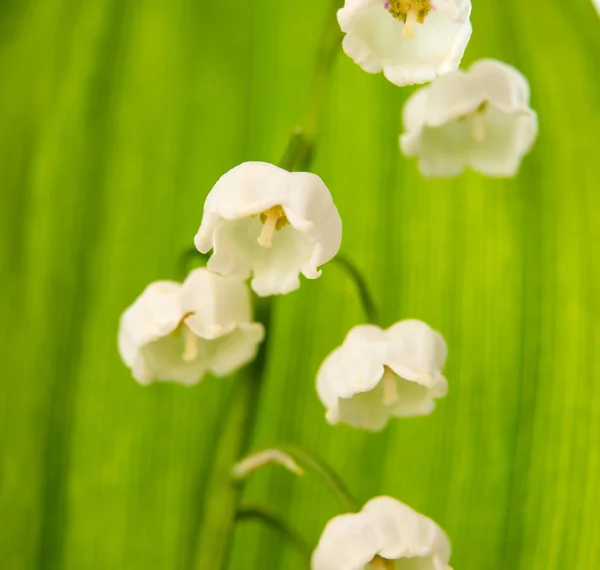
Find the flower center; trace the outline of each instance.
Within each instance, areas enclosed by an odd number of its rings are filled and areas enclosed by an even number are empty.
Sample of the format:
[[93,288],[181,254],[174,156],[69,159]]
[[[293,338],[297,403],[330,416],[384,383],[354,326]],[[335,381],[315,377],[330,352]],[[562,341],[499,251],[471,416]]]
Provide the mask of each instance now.
[[198,340],[196,336],[184,322],[186,318],[194,314],[193,312],[187,312],[182,318],[177,328],[173,331],[172,336],[176,338],[183,336],[183,343],[184,347],[181,359],[186,362],[190,362],[196,359],[198,355]]
[[384,366],[384,373],[381,380],[383,388],[383,404],[387,406],[395,404],[399,399],[397,383],[397,376],[388,366]]
[[394,561],[382,558],[378,555],[368,564],[372,570],[394,570],[395,566]]
[[263,224],[262,230],[256,241],[263,247],[268,248],[272,248],[272,238],[275,231],[278,231],[290,224],[281,205],[276,205],[261,213],[260,215],[260,219]]
[[488,103],[484,100],[475,111],[467,115],[460,117],[461,120],[466,120],[469,122],[471,131],[471,136],[476,143],[482,143],[486,137],[485,123],[484,118]]
[[414,37],[414,27],[416,23],[423,24],[426,17],[431,9],[431,4],[429,0],[386,0],[385,7],[392,16],[405,23],[402,34],[410,38]]

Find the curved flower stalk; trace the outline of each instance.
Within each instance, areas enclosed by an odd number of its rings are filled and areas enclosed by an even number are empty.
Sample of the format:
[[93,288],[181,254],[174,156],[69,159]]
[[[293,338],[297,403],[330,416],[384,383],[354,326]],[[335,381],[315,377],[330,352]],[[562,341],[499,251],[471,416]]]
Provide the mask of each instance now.
[[264,338],[264,329],[261,324],[252,322],[252,315],[249,291],[243,282],[233,278],[223,277],[202,268],[191,272],[182,284],[172,281],[160,281],[151,283],[121,317],[118,339],[119,351],[124,362],[131,370],[133,377],[141,384],[148,384],[157,380],[178,382],[189,385],[199,382],[207,371],[219,376],[227,375],[252,360],[256,354],[258,345]]
[[326,409],[326,420],[332,424],[343,422],[355,427],[376,431],[383,429],[391,417],[405,417],[429,415],[435,407],[435,399],[445,396],[447,392],[447,381],[442,373],[447,353],[446,345],[441,335],[419,320],[404,320],[385,330],[375,325],[360,325],[351,329],[341,346],[334,350],[323,362],[317,374],[317,392]]
[[471,0],[346,0],[344,7],[338,11],[338,21],[344,34],[343,49],[359,66],[369,73],[383,72],[387,79],[398,86],[423,83],[433,80],[436,76],[448,73],[458,68],[473,30],[470,22]]
[[515,175],[523,157],[531,148],[538,132],[537,114],[529,106],[529,86],[525,77],[515,68],[496,60],[486,59],[475,63],[466,71],[458,71],[439,78],[430,85],[422,88],[413,94],[405,104],[403,115],[405,131],[400,137],[400,148],[407,157],[417,156],[419,168],[426,177],[451,177],[460,175],[467,166],[487,176],[510,177]]
[[312,570],[450,570],[449,562],[451,551],[450,543],[443,530],[432,520],[391,497],[382,496],[374,498],[367,502],[359,513],[349,513],[334,517],[327,523],[312,557]]
[[315,173],[289,172],[272,164],[261,162],[246,162],[234,168],[221,177],[206,198],[202,222],[194,241],[198,250],[204,254],[213,249],[207,268],[220,274],[245,279],[252,275],[251,287],[260,296],[284,294],[300,287],[299,273],[312,280],[321,276],[320,266],[333,258],[338,251],[341,243],[342,222],[329,191],[321,179]]

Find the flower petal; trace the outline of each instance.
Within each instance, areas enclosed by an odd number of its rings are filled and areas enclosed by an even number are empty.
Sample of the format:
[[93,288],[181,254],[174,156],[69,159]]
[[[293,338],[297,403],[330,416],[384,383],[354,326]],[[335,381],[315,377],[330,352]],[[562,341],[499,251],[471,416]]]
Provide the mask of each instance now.
[[336,516],[329,521],[324,529],[318,544],[312,556],[311,565],[312,570],[364,570],[365,566],[375,557],[381,548],[380,539],[377,529],[373,526],[371,518],[361,512],[354,514],[347,514]]
[[457,71],[436,79],[431,85],[419,90],[410,97],[405,106],[403,114],[405,131],[400,137],[400,148],[405,155],[418,157],[419,168],[424,175],[430,177],[448,177],[457,176],[468,166],[488,176],[514,176],[525,154],[530,150],[537,135],[537,116],[529,106],[529,87],[526,79],[519,71],[501,62],[488,59],[475,62],[468,71]]
[[336,516],[329,521],[325,527],[312,557],[312,570],[363,570],[377,556],[394,561],[394,567],[400,570],[452,570],[448,564],[451,552],[450,544],[443,530],[432,520],[391,497],[382,496],[374,498],[367,502],[359,513]]
[[346,0],[344,7],[338,11],[338,21],[342,30],[346,35],[343,41],[343,50],[368,73],[377,73],[383,70],[385,77],[392,82],[400,86],[430,81],[439,75],[454,71],[458,66],[470,38],[472,29],[469,19],[471,8],[471,0],[438,0],[423,22],[415,26],[414,37],[408,37],[403,33],[405,24],[390,15],[385,7],[385,0]]
[[434,399],[442,397],[447,393],[447,382],[441,372],[446,358],[446,345],[441,336],[422,321],[408,320],[398,323],[385,331],[374,325],[361,325],[353,328],[348,334],[342,345],[334,350],[323,362],[317,374],[317,392],[326,409],[326,419],[330,423],[344,422],[355,427],[377,431],[383,429],[392,416],[406,417],[430,414],[435,406]]
[[[420,570],[438,570],[440,562],[442,568],[446,568],[451,554],[450,544],[443,530],[432,520],[393,498],[383,496],[372,499],[364,505],[362,512],[370,517],[377,529],[381,546],[379,553],[382,557],[395,560],[402,559],[423,558],[425,563],[414,567]],[[399,563],[398,568],[406,568]]]
[[[203,254],[213,248],[213,254],[208,263],[208,268],[223,275],[234,276],[244,279],[253,275],[252,288],[261,296],[286,293],[298,288],[300,272],[312,280],[320,276],[319,266],[330,260],[338,252],[341,242],[341,220],[328,189],[318,176],[308,173],[291,173],[268,163],[250,162],[239,165],[223,176],[210,192],[205,204],[203,220],[195,239],[195,245]],[[256,241],[263,229],[263,221],[256,217],[277,206],[281,206],[287,224],[273,232],[271,247],[264,247]]]
[[191,272],[186,279],[181,289],[181,301],[185,314],[190,315],[185,318],[185,324],[198,336],[205,339],[214,339],[229,333],[238,326],[239,322],[250,322],[252,318],[251,302],[249,292],[242,280],[218,275],[201,267]]

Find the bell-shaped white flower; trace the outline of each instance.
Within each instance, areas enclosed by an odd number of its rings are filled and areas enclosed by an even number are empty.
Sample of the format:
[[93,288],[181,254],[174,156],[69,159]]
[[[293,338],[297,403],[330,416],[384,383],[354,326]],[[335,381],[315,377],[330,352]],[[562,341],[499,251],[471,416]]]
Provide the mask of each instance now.
[[352,513],[336,516],[327,523],[312,557],[311,570],[452,570],[449,564],[451,552],[450,544],[443,530],[432,520],[391,497],[382,496],[374,498],[367,502],[359,513]]
[[368,73],[378,73],[382,71],[387,79],[398,86],[429,82],[437,76],[457,70],[472,32],[470,20],[471,0],[345,0],[345,6],[338,11],[338,20],[342,31],[346,34],[343,40],[343,50]]
[[405,133],[400,136],[400,148],[407,157],[417,156],[420,171],[427,177],[451,177],[459,175],[467,166],[489,176],[506,177],[515,176],[523,156],[530,150],[537,135],[537,115],[529,106],[529,86],[525,77],[513,67],[495,60],[488,59],[476,62],[466,71],[457,71],[439,78],[431,84],[416,91],[406,103],[403,114]]
[[234,168],[221,177],[206,198],[202,222],[194,241],[198,250],[204,254],[213,249],[207,268],[220,274],[246,279],[252,275],[251,288],[261,296],[287,293],[300,287],[299,273],[312,280],[321,275],[320,266],[333,258],[340,248],[342,226],[340,217],[327,187],[317,175],[309,173],[290,172],[268,163],[258,162],[246,162]]
[[326,420],[332,424],[343,422],[355,427],[378,431],[385,427],[390,418],[429,415],[435,407],[434,399],[446,396],[448,383],[442,373],[447,353],[446,345],[441,335],[419,320],[403,320],[384,330],[374,325],[360,325],[351,329],[341,346],[336,349],[324,360],[317,374],[317,392],[326,409]]
[[119,351],[124,362],[131,369],[133,377],[141,384],[148,384],[156,380],[174,381],[189,385],[197,383],[207,371],[219,376],[228,374],[252,360],[256,354],[258,345],[264,338],[264,327],[259,323],[253,323],[249,291],[244,282],[234,278],[220,276],[205,269],[196,269],[190,273],[183,284],[171,281],[162,281],[151,283],[121,317],[118,339]]

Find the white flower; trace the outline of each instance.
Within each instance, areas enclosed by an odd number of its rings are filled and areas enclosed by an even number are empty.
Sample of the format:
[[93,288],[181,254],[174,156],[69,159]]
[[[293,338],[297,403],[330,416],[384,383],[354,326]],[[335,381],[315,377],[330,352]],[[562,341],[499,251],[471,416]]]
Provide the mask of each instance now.
[[134,378],[143,385],[156,380],[169,380],[194,385],[209,371],[218,376],[226,375],[255,358],[258,345],[264,337],[264,327],[259,323],[253,323],[249,291],[242,281],[217,275],[205,269],[196,269],[190,273],[183,284],[171,281],[162,281],[151,283],[121,317],[118,340],[119,349],[122,359],[131,370]]
[[447,382],[442,372],[447,353],[446,345],[441,335],[419,320],[404,320],[385,330],[373,325],[360,325],[351,329],[341,346],[336,349],[325,359],[317,374],[317,392],[327,410],[325,419],[332,424],[344,422],[355,427],[377,431],[383,429],[391,417],[407,417],[431,414],[435,406],[434,399],[444,397],[447,392]]
[[290,172],[268,163],[248,162],[235,167],[220,178],[207,197],[202,222],[194,241],[198,250],[203,253],[214,249],[207,268],[218,273],[245,279],[253,275],[251,286],[257,294],[263,296],[287,293],[300,287],[299,273],[312,280],[322,274],[318,267],[333,258],[341,245],[341,220],[328,189],[319,177],[310,173]]
[[468,166],[485,175],[505,177],[514,175],[517,171],[523,156],[529,151],[537,135],[537,115],[529,106],[529,86],[525,77],[514,68],[499,61],[489,59],[478,61],[466,71],[458,71],[439,78],[430,85],[417,90],[407,102],[403,112],[405,132],[400,138],[400,147],[406,156],[418,156],[420,172],[429,177],[450,177],[458,175]]
[[439,75],[457,70],[472,32],[470,20],[471,0],[345,0],[345,6],[338,11],[338,19],[341,29],[346,34],[343,41],[343,50],[368,73],[378,73],[382,71],[387,79],[398,86],[429,82]]
[[592,0],[592,2],[595,6],[599,14],[600,14],[600,0]]
[[336,516],[327,523],[312,557],[311,570],[452,570],[449,564],[451,549],[450,544],[443,530],[432,520],[391,497],[382,496],[374,498],[367,502],[359,513],[352,513]]

